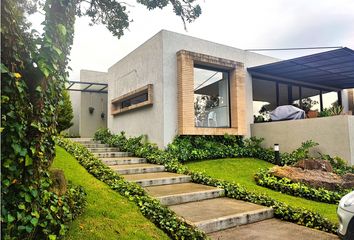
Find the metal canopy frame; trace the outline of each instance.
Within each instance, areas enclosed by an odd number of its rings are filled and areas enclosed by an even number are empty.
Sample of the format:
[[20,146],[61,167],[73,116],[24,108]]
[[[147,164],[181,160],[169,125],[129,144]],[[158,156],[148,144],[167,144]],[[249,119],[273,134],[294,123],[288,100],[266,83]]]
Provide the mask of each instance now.
[[73,81],[69,81],[69,85],[66,89],[70,91],[76,91],[94,93],[98,93],[107,94],[108,92],[107,87],[108,89],[108,84],[106,83],[97,83],[89,82]]
[[329,51],[305,56],[301,57],[277,62],[249,68],[246,70],[254,77],[270,80],[296,83],[319,88],[337,91],[344,89],[354,88],[354,50],[345,47],[338,49]]

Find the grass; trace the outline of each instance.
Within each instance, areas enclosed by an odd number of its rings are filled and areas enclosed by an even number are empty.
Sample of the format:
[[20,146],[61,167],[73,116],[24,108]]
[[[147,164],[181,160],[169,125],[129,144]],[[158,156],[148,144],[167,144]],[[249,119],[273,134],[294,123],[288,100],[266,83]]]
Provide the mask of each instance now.
[[64,239],[77,240],[82,239],[89,240],[106,239],[104,240],[115,239],[169,239],[167,235],[142,215],[136,205],[112,190],[104,183],[98,180],[91,175],[77,162],[75,158],[68,153],[61,147],[56,147],[56,157],[52,167],[64,170],[66,178],[75,184],[83,186],[86,190],[88,203],[84,213],[71,223],[69,231]]
[[336,213],[337,205],[324,203],[308,200],[306,199],[285,194],[263,187],[256,185],[253,175],[261,168],[268,168],[274,165],[262,160],[250,158],[229,158],[225,159],[208,160],[192,162],[186,164],[191,170],[203,171],[208,175],[215,178],[225,180],[232,182],[238,183],[247,188],[248,190],[267,195],[279,201],[294,207],[299,207],[308,209],[318,213],[327,218],[334,223],[338,223],[337,215]]

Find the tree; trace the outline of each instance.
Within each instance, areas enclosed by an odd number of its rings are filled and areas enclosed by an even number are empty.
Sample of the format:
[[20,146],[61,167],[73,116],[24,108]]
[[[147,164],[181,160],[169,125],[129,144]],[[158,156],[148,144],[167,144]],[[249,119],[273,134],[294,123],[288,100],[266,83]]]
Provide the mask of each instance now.
[[[1,86],[2,92],[1,99],[2,111],[1,168],[2,204],[2,236],[6,239],[43,239],[65,233],[66,211],[58,201],[59,197],[50,191],[52,183],[48,170],[55,156],[54,137],[57,133],[57,126],[59,110],[58,104],[63,97],[62,95],[68,75],[69,54],[71,49],[74,33],[74,25],[76,16],[87,16],[91,18],[91,24],[103,23],[111,32],[114,36],[121,37],[131,21],[128,14],[128,4],[112,0],[9,0],[1,2]],[[150,10],[158,8],[164,8],[171,3],[175,14],[181,18],[184,24],[191,22],[201,14],[201,10],[194,0],[137,0],[137,3],[142,4]],[[35,30],[31,29],[26,17],[40,8],[45,13],[44,32],[40,35]]]
[[57,129],[59,133],[69,128],[74,124],[71,122],[74,116],[73,115],[73,111],[72,104],[70,98],[70,96],[67,90],[64,90],[62,96],[62,102],[59,106],[58,108],[58,112]]

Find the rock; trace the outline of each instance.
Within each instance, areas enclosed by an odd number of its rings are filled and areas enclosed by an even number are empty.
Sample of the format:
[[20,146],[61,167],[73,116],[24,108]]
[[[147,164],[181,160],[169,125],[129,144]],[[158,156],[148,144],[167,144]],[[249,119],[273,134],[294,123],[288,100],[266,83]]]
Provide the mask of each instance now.
[[295,164],[294,163],[294,167],[296,167],[309,170],[319,170],[327,172],[333,172],[333,169],[329,161],[325,160],[311,159],[303,159],[305,160],[301,160]]
[[57,169],[51,169],[50,172],[51,179],[52,181],[52,185],[50,190],[60,196],[66,193],[67,189],[67,183],[63,170]]
[[298,167],[294,167],[286,166],[282,167],[276,166],[271,169],[271,174],[277,177],[283,178],[285,177],[290,179],[294,182],[301,182],[316,188],[321,188],[319,187],[325,188],[329,190],[337,190],[342,187],[342,183],[343,181],[341,177],[333,173],[319,170],[313,170],[303,169]]
[[352,173],[348,173],[342,176],[343,181],[342,186],[344,188],[354,188],[354,174]]

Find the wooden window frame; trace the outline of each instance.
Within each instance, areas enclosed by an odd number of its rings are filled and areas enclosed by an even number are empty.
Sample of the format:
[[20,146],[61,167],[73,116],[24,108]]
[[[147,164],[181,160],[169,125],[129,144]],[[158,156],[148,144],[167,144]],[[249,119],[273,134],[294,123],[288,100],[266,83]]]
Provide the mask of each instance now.
[[[111,115],[115,116],[116,115],[140,108],[153,105],[153,87],[152,83],[137,89],[118,97],[111,100]],[[122,108],[122,102],[138,96],[145,93],[147,93],[148,98],[146,101],[139,103],[131,105],[127,107]]]
[[[222,135],[226,134],[235,135],[246,135],[246,120],[245,73],[244,64],[239,62],[184,50],[180,50],[177,54],[177,69],[178,91],[178,135]],[[204,128],[195,126],[194,117],[194,65],[204,65],[202,66],[217,68],[229,71],[230,75],[229,74],[230,108],[230,113],[231,119],[229,128]]]

